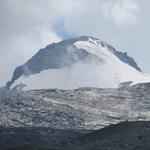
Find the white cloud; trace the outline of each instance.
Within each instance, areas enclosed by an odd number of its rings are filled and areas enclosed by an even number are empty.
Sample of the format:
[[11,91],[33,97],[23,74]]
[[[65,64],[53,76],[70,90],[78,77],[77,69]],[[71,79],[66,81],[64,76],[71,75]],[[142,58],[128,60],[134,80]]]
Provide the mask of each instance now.
[[138,6],[135,0],[114,0],[116,1],[109,0],[111,1],[107,1],[103,4],[103,8],[104,14],[107,18],[108,17],[114,21],[119,27],[122,26],[130,24],[135,24],[137,21],[138,15],[137,17],[138,10]]
[[24,63],[40,49],[51,43],[61,41],[61,40],[58,35],[56,35],[54,31],[52,29],[45,26],[42,26],[35,28],[35,30],[25,35],[14,37],[10,39],[5,43],[3,43],[0,45],[0,49],[6,51],[0,51],[1,52],[0,59],[0,69],[3,75],[1,75],[0,80],[0,85],[4,85],[6,82],[7,81],[11,79],[12,75],[13,72],[16,67],[16,66],[20,65]]
[[[0,86],[2,82],[10,80],[12,74],[15,67],[22,64],[24,62],[30,57],[39,49],[45,46],[50,43],[60,40],[60,37],[55,32],[54,26],[62,20],[63,20],[65,31],[73,32],[74,35],[89,35],[94,36],[103,40],[113,45],[117,46],[121,49],[130,51],[134,52],[134,48],[141,53],[140,42],[142,42],[145,47],[145,50],[148,49],[143,38],[146,38],[145,35],[149,36],[149,23],[147,23],[147,29],[143,30],[147,21],[149,21],[148,17],[149,1],[131,0],[43,0],[29,0],[31,1],[23,0],[0,0],[0,17],[1,21],[0,30],[0,72],[2,72],[0,78]],[[142,27],[137,27],[133,30],[132,26],[125,26],[130,24],[134,24],[138,21],[138,17],[140,17],[146,22],[142,24]],[[146,17],[139,16],[144,12],[148,16]],[[121,26],[128,27],[122,30],[122,28],[117,28]],[[133,40],[141,41],[135,44]],[[138,13],[142,6],[143,7],[139,15]],[[143,37],[139,35],[139,30]],[[136,38],[132,36],[137,35]],[[128,32],[125,32],[127,28]]]

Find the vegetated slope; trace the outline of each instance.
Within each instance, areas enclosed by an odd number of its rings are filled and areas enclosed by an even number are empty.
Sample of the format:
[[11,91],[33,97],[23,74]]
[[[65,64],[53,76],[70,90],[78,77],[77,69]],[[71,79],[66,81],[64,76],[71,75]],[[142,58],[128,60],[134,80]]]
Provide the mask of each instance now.
[[60,144],[67,142],[67,143],[72,140],[76,139],[81,136],[86,134],[90,131],[74,130],[62,130],[47,128],[40,127],[36,128],[30,128],[26,127],[22,128],[8,128],[0,127],[0,150],[44,150],[60,148]]
[[150,122],[126,122],[115,125],[112,125],[100,130],[96,131],[93,132],[81,137],[74,141],[68,143],[68,146],[65,145],[61,150],[65,149],[66,150],[149,150],[150,148]]
[[139,121],[141,122],[123,122],[116,125],[111,125],[102,129],[94,131],[71,130],[62,130],[46,128],[0,128],[0,149],[3,150],[149,150],[150,148],[150,122],[143,122]]
[[118,89],[109,89],[87,88],[81,88],[74,90],[62,90],[54,89],[34,90],[23,92],[15,96],[6,98],[2,98],[0,102],[0,125],[3,126],[28,127],[36,126],[56,128],[67,129],[98,129],[102,128],[111,124],[115,124],[122,121],[128,120],[132,121],[141,120],[147,121],[150,120],[150,83],[145,83],[132,86],[123,87]]

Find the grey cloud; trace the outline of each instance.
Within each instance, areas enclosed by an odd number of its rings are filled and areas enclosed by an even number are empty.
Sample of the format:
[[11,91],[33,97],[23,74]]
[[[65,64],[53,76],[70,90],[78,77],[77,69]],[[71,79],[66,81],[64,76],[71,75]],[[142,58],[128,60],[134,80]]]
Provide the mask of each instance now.
[[[148,39],[150,34],[149,27],[150,22],[149,17],[149,10],[150,2],[146,0],[141,1],[139,0],[132,0],[137,8],[132,7],[128,4],[129,8],[134,8],[131,12],[131,17],[125,17],[125,21],[123,20],[124,25],[125,26],[121,27],[116,24],[116,20],[118,23],[118,17],[114,16],[104,15],[103,6],[107,3],[111,1],[114,7],[114,3],[120,2],[120,0],[43,0],[29,0],[31,1],[23,0],[1,0],[0,3],[0,69],[1,73],[0,80],[0,85],[9,80],[15,67],[23,63],[30,57],[39,49],[43,47],[52,42],[62,40],[55,32],[54,28],[55,24],[61,20],[64,22],[64,26],[68,32],[72,32],[78,35],[89,35],[94,36],[103,40],[111,44],[119,50],[123,51],[127,51],[130,55],[135,57],[142,67],[144,71],[150,72],[149,65],[149,54],[150,56],[149,48],[150,48]],[[132,20],[134,16],[137,21]],[[124,12],[129,9],[124,9],[123,13]],[[122,13],[122,9],[118,6],[121,11]],[[121,0],[124,1],[130,1],[128,0]]]

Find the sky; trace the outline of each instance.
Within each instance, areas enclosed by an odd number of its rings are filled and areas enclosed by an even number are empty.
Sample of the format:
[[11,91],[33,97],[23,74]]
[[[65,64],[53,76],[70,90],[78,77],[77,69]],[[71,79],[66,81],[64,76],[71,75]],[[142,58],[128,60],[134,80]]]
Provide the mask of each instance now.
[[31,57],[40,49],[51,43],[60,41],[69,38],[76,36],[85,35],[96,37],[108,43],[120,51],[126,52],[135,59],[138,64],[142,68],[143,72],[150,73],[150,68],[149,66],[150,62],[149,58],[150,54],[150,46],[149,42],[150,30],[150,21],[149,17],[150,11],[150,0],[0,0],[0,86],[2,86],[11,79],[14,69],[18,66],[24,63]]

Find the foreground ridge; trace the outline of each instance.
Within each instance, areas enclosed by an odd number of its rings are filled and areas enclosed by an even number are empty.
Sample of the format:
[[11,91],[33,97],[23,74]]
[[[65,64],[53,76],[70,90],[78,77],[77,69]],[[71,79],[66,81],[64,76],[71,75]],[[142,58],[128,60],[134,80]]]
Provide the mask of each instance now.
[[150,122],[143,122],[139,121],[141,122],[123,122],[116,125],[111,125],[102,129],[94,131],[76,130],[63,130],[47,128],[38,128],[40,127],[32,128],[27,127],[21,128],[7,128],[1,127],[0,130],[0,149],[3,150],[15,150],[19,149],[24,150],[76,150],[134,150],[132,149],[141,150],[149,150],[150,148]]

